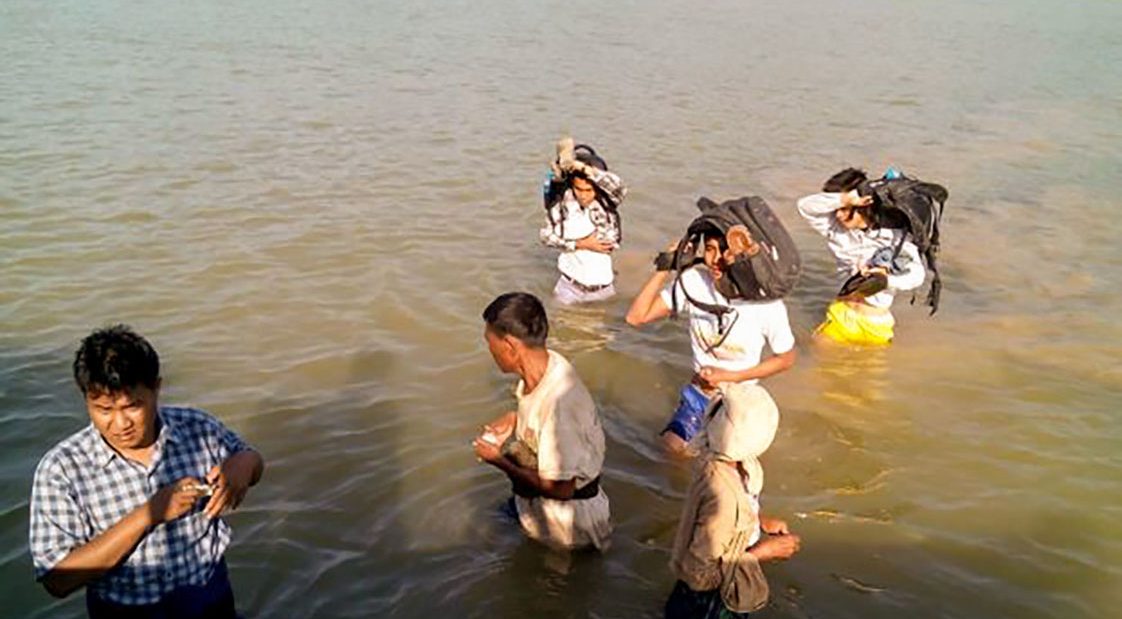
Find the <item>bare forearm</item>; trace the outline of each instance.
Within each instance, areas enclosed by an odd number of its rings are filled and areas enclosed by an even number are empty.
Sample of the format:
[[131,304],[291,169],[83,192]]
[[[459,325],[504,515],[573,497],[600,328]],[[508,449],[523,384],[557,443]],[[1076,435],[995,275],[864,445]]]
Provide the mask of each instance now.
[[513,483],[533,488],[543,496],[547,498],[562,500],[571,499],[575,489],[575,484],[573,480],[556,481],[550,480],[543,480],[535,470],[523,467],[505,457],[491,463],[508,475]]
[[264,462],[262,456],[257,452],[251,449],[241,451],[232,455],[227,459],[226,463],[234,466],[243,471],[247,471],[248,479],[248,486],[253,486],[258,483],[263,473],[264,467]]
[[515,422],[516,415],[516,411],[509,411],[497,417],[487,424],[493,428],[499,428],[511,425]]
[[649,279],[631,304],[625,319],[628,324],[637,327],[663,317],[667,314],[661,299],[660,294],[665,285],[670,273],[665,271],[656,271]]
[[784,353],[771,356],[753,367],[738,371],[729,371],[728,382],[739,382],[770,377],[786,370],[793,366],[796,358],[796,353],[794,349]]
[[129,555],[146,534],[153,521],[148,502],[130,512],[114,525],[100,534],[84,545],[73,550],[49,572],[44,577],[42,582],[47,591],[57,597],[64,597],[101,576],[116,566]]

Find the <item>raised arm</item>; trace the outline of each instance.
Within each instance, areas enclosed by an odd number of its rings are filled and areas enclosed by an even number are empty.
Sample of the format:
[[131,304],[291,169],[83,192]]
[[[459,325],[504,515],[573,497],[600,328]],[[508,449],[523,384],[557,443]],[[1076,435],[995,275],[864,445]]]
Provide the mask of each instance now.
[[597,187],[604,196],[612,202],[611,206],[618,208],[627,194],[627,188],[620,177],[612,172],[601,170],[593,166],[577,162],[579,171],[591,182]]
[[802,197],[797,203],[797,207],[800,214],[816,231],[825,236],[829,235],[834,222],[834,211],[843,208],[841,193],[818,193]]
[[668,317],[671,313],[671,309],[662,297],[662,292],[671,275],[669,271],[656,271],[650,277],[632,303],[628,310],[625,319],[629,325],[636,327]]

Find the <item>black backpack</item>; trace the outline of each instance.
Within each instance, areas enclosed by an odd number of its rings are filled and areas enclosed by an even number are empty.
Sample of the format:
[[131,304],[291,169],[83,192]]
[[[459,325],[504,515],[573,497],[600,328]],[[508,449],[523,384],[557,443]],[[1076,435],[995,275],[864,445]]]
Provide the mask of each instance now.
[[[754,301],[782,299],[794,289],[801,273],[801,261],[797,248],[786,229],[763,198],[752,196],[723,202],[718,204],[705,197],[699,199],[697,205],[702,214],[690,223],[675,252],[661,254],[656,262],[658,269],[677,271],[673,293],[673,311],[677,313],[677,292],[680,287],[677,283],[684,271],[699,262],[693,251],[702,245],[704,236],[716,233],[727,236],[730,230],[742,226],[761,249],[753,255],[739,253],[716,284],[718,290],[727,298]],[[697,301],[685,293],[689,302],[703,310],[723,317],[731,308]]]
[[[940,245],[939,223],[949,194],[944,186],[900,175],[895,178],[884,178],[863,182],[858,187],[858,193],[863,196],[871,195],[875,198],[871,217],[876,227],[899,229],[909,232],[928,269],[934,274],[926,301],[932,315],[937,311],[942,287],[936,263]],[[902,237],[893,254],[893,260],[899,255],[904,241]]]

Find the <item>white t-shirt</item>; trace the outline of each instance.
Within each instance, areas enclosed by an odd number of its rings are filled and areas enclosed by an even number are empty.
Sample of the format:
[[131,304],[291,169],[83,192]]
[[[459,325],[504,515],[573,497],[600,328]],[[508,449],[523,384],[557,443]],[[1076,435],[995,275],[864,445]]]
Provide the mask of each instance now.
[[[780,300],[757,302],[728,299],[715,289],[713,278],[702,264],[685,270],[678,281],[677,308],[688,316],[695,371],[707,366],[734,371],[745,370],[759,364],[764,344],[768,345],[774,354],[781,354],[793,349],[795,342],[784,303]],[[733,307],[734,311],[724,316],[724,326],[729,332],[720,346],[710,349],[723,336],[717,316],[690,304],[681,287],[699,302]],[[674,308],[671,283],[661,293],[661,298],[668,307]]]
[[[600,475],[605,453],[605,437],[596,405],[571,364],[558,353],[549,350],[549,363],[540,383],[528,394],[524,393],[524,383],[520,381],[514,390],[518,401],[515,436],[537,454],[538,474],[542,479],[556,481],[575,479],[578,489]],[[545,498],[515,498],[520,522],[529,536],[550,545],[567,548],[593,545],[599,549],[606,548],[611,531],[608,496],[602,490],[592,499],[561,501]]]

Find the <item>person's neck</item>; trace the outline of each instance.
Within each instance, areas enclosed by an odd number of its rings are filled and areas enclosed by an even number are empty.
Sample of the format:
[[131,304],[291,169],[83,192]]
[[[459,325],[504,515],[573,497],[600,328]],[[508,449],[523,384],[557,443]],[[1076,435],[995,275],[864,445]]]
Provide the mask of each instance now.
[[523,382],[523,394],[531,393],[540,383],[548,368],[549,362],[549,352],[545,347],[539,348],[527,349],[525,355],[521,361],[518,372]]
[[129,460],[132,460],[145,466],[149,466],[155,453],[156,440],[158,436],[161,425],[159,418],[157,417],[156,421],[145,437],[144,446],[130,449],[116,449],[121,456]]

